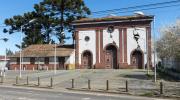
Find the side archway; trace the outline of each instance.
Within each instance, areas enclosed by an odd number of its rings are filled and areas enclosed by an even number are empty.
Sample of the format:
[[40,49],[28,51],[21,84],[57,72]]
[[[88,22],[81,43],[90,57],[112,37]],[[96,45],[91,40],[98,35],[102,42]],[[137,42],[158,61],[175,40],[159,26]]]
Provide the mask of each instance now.
[[131,58],[130,56],[131,60],[131,66],[135,66],[134,67],[139,69],[143,69],[144,63],[144,58],[143,51],[142,50],[138,50],[136,49],[132,51],[131,54]]
[[81,64],[83,68],[88,69],[92,69],[93,67],[93,57],[92,53],[88,50],[86,50],[82,53],[81,58]]

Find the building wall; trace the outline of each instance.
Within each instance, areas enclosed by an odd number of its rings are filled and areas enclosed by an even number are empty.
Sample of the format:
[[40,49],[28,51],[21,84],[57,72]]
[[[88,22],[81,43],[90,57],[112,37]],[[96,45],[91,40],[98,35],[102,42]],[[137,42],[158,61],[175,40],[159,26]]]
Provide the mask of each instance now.
[[[54,58],[55,57],[49,57],[49,64],[45,64],[44,59],[45,58],[41,57],[39,58],[35,58],[35,64],[30,64],[30,58],[23,58],[24,63],[23,61],[22,63],[23,65],[22,64],[22,69],[26,68],[24,69],[29,70],[34,70],[32,69],[37,70],[38,68],[42,69],[46,69],[48,68],[49,70],[54,69],[54,63],[55,65]],[[75,56],[75,54],[73,51],[70,57],[65,57],[65,61],[64,66],[66,69],[67,65],[72,64],[76,63],[75,62],[75,58],[74,60]],[[20,66],[17,61],[18,58],[10,58],[11,62],[10,60],[10,69],[13,70],[17,69],[18,70]],[[58,58],[58,57],[56,57],[56,63],[57,69],[59,65]]]
[[[79,33],[79,39],[78,37],[79,43],[79,56],[78,54],[79,58],[79,62],[78,60],[79,64],[81,64],[81,56],[84,51],[87,50],[91,52],[93,56],[93,66],[96,62],[95,63],[96,59],[96,31],[94,30],[88,30],[86,31],[79,31],[78,35]],[[85,36],[89,36],[90,38],[91,39],[87,42],[83,39],[85,39]]]
[[75,51],[73,51],[70,56],[71,57],[66,57],[65,60],[65,64],[75,64]]
[[103,47],[104,49],[106,45],[107,46],[109,44],[114,42],[119,49],[119,31],[120,30],[116,29],[111,33],[112,37],[111,39],[110,35],[111,34],[107,32],[107,29],[104,29],[103,32]]
[[[39,70],[38,67],[40,65],[36,64],[25,64],[22,66],[22,70]],[[19,70],[20,69],[20,65],[18,64],[11,64],[10,66],[10,70]],[[54,68],[54,64],[48,64],[48,66],[45,66],[41,69],[46,70],[47,70],[48,67],[48,70],[53,70]],[[57,65],[58,67],[58,64]]]
[[[35,62],[36,60],[35,64],[44,64],[44,58],[42,57],[38,57],[40,58],[35,58]],[[30,58],[28,57],[23,57],[22,60],[22,64],[30,64]],[[11,60],[10,64],[17,64],[17,58],[11,58]]]
[[[151,44],[151,38],[149,34],[151,34],[149,29],[151,29],[144,26],[145,27],[140,26],[142,27],[134,27],[136,28],[128,27],[116,27],[112,34],[111,32],[112,37],[110,37],[110,33],[107,32],[107,28],[99,29],[92,29],[78,30],[77,35],[78,33],[78,43],[79,43],[76,49],[78,52],[78,62],[80,66],[81,64],[81,58],[83,51],[88,50],[93,53],[93,65],[97,65],[96,69],[97,68],[104,68],[104,51],[105,47],[109,44],[115,44],[116,47],[117,45],[117,56],[118,64],[119,68],[131,68],[131,54],[136,48],[137,50],[137,42],[135,41],[133,33],[137,33],[141,36],[140,37],[138,41],[140,47],[142,51],[143,57],[143,67],[145,67],[145,65],[147,62],[147,53],[151,53]],[[87,42],[84,40],[85,36],[89,36],[91,41]],[[149,48],[148,52],[146,51],[147,47],[149,47]],[[150,62],[152,62],[151,59],[151,54],[150,55]],[[147,46],[147,43],[149,43],[149,46]],[[149,37],[149,39],[146,38]],[[102,39],[102,43],[101,41]]]
[[128,65],[130,65],[130,58],[131,52],[137,48],[137,43],[134,38],[133,32],[137,33],[138,32],[139,36],[140,34],[140,39],[138,40],[139,44],[140,47],[142,51],[143,51],[144,59],[144,63],[148,62],[147,61],[147,57],[145,53],[144,55],[145,52],[146,54],[146,28],[144,27],[145,28],[141,27],[136,27],[137,30],[136,29],[136,32],[134,28],[127,28],[127,56],[128,54],[127,59]]

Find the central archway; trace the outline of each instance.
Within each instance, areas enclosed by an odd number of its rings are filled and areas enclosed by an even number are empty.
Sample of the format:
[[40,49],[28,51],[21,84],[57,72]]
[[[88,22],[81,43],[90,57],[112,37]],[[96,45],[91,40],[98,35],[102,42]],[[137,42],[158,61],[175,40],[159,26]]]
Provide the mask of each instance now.
[[92,57],[93,57],[91,52],[89,51],[84,51],[82,54],[82,67],[88,69],[92,69],[92,64],[93,60]]
[[117,63],[117,47],[111,44],[107,46],[106,45],[105,52],[105,64],[106,68],[110,68],[117,69],[118,68]]

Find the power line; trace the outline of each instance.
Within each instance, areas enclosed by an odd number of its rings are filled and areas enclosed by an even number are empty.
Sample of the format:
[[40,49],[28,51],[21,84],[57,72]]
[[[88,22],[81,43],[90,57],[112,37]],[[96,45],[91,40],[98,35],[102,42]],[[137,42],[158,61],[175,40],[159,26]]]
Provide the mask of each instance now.
[[166,2],[156,3],[151,4],[141,5],[129,7],[117,9],[106,10],[102,11],[92,12],[92,14],[99,14],[113,12],[127,10],[125,11],[129,10],[133,10],[141,8],[146,9],[148,9],[149,6],[151,10],[153,6],[153,9],[156,9],[154,7],[160,8],[158,7],[163,8],[160,6],[170,6],[168,5],[173,4],[180,3],[180,0],[176,0],[174,1],[170,1]]
[[156,3],[144,5],[141,5],[129,7],[117,9],[105,10],[103,11],[91,12],[95,14],[96,12],[96,14],[99,13],[103,13],[117,11],[122,10],[133,9],[146,7],[151,6],[155,6],[162,5],[175,3],[179,3],[180,1],[180,0],[177,0],[173,1],[166,2]]
[[[150,10],[163,8],[174,7],[179,7],[180,4],[176,4],[172,5],[169,5],[156,7],[146,8],[136,9],[132,10],[134,9],[130,10],[122,11],[116,11],[110,13],[112,14],[125,13],[137,11],[142,10]],[[97,15],[106,15],[106,13],[102,14],[94,14]]]

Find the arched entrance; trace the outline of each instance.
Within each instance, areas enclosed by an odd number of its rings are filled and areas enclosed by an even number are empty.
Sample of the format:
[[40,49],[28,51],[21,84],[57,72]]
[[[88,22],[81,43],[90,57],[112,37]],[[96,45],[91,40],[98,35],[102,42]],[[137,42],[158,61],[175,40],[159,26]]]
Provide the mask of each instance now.
[[116,46],[112,45],[108,45],[107,47],[106,45],[105,52],[105,64],[106,68],[110,68],[117,69],[118,68],[117,65],[117,50]]
[[131,57],[131,65],[139,69],[142,69],[143,67],[143,54],[141,50],[134,50],[133,52],[132,50]]
[[93,57],[91,52],[89,51],[84,51],[82,54],[82,60],[81,58],[82,62],[82,66],[83,68],[92,69],[92,61],[93,61],[92,57]]

